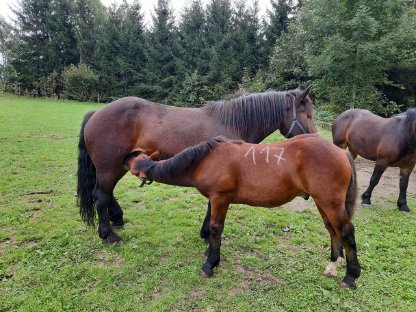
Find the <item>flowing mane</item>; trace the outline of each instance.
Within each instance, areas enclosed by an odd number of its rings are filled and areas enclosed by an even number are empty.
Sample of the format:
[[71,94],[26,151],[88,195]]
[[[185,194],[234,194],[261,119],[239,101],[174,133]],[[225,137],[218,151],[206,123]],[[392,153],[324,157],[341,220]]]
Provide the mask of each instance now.
[[173,157],[166,160],[162,163],[158,164],[158,162],[148,159],[141,159],[136,164],[136,168],[145,173],[148,178],[156,181],[160,180],[171,179],[181,174],[193,166],[199,163],[203,159],[222,142],[241,142],[239,141],[231,141],[222,136],[219,136],[212,139],[208,140],[187,148]]
[[414,109],[409,109],[405,112],[404,113],[406,117],[406,122],[405,127],[408,131],[410,134],[412,131],[413,125],[416,120],[416,109],[412,108]]
[[286,109],[290,107],[295,97],[295,92],[301,92],[297,89],[295,90],[282,92],[280,91],[272,91],[260,93],[247,94],[231,100],[224,100],[213,102],[208,102],[205,108],[211,116],[227,127],[235,129],[247,135],[254,129],[271,129],[281,125],[286,115]]

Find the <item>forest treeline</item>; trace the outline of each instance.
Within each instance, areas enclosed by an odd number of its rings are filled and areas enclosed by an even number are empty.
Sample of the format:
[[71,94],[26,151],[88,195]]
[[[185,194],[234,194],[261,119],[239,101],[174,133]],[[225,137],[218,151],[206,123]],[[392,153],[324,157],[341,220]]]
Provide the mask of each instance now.
[[351,107],[362,107],[387,115],[416,105],[416,0],[270,0],[271,5],[265,17],[259,17],[259,3],[255,0],[249,3],[241,0],[209,0],[205,5],[199,0],[195,0],[176,17],[168,0],[158,0],[153,12],[151,26],[145,25],[142,9],[138,2],[125,2],[105,8],[99,0],[20,0],[12,9],[15,16],[13,21],[0,20],[0,81],[2,90],[20,94],[106,102],[123,96],[134,95],[159,102],[182,106],[198,106],[209,100],[217,100],[227,94],[264,91],[270,89],[285,90],[312,85],[318,105],[325,111],[337,113]]

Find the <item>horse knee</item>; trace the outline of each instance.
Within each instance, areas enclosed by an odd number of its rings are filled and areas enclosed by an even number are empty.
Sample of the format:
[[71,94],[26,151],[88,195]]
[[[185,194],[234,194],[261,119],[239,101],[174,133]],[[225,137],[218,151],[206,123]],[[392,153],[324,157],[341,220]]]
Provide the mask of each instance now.
[[211,221],[210,224],[210,231],[211,237],[217,238],[217,237],[221,235],[223,230],[224,226],[222,223],[214,221]]

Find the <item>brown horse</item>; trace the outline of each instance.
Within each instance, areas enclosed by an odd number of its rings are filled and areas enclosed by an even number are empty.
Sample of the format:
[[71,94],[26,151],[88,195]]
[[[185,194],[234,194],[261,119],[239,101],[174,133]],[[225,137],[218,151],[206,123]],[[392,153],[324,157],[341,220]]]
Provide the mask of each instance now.
[[[276,130],[289,137],[302,133],[312,133],[316,132],[313,116],[312,102],[308,95],[308,91],[294,90],[285,92],[270,92],[251,94],[227,101],[211,102],[200,108],[180,108],[159,104],[135,97],[127,97],[114,101],[97,112],[88,113],[84,119],[81,129],[79,143],[77,198],[83,220],[90,225],[94,225],[96,207],[99,222],[98,231],[100,237],[110,244],[121,239],[113,230],[113,227],[124,225],[123,212],[113,194],[116,184],[128,171],[122,166],[126,156],[137,150],[150,155],[161,149],[160,159],[168,158],[187,147],[220,135],[249,142],[257,143]],[[202,238],[209,239],[209,213],[209,207],[200,234]]]
[[238,203],[266,207],[275,207],[291,201],[295,196],[312,197],[316,204],[331,238],[331,261],[324,273],[329,276],[336,276],[336,268],[341,262],[344,247],[346,252],[347,272],[342,282],[341,287],[355,287],[355,280],[360,274],[360,266],[358,262],[354,231],[351,221],[357,194],[357,188],[353,158],[331,143],[315,135],[302,135],[283,142],[272,144],[251,144],[240,141],[228,141],[220,137],[215,138],[186,149],[168,160],[154,161],[147,155],[134,153],[126,162],[132,173],[141,177],[172,185],[195,187],[203,195],[208,198],[211,204],[210,235],[210,245],[206,262],[202,267],[201,275],[208,277],[213,275],[213,269],[220,262],[220,251],[221,237],[228,208],[231,203]]
[[373,173],[371,177],[369,186],[366,191],[362,194],[362,205],[371,205],[371,195],[374,188],[378,183],[383,173],[387,167],[400,167],[400,194],[397,203],[399,210],[407,212],[409,211],[406,198],[406,193],[410,176],[416,163],[416,109],[409,109],[404,113],[388,118],[383,118],[375,115],[368,110],[352,109],[341,114],[333,123],[332,128],[333,142],[338,146],[344,148],[348,147],[354,158],[358,155],[370,160],[376,161]]

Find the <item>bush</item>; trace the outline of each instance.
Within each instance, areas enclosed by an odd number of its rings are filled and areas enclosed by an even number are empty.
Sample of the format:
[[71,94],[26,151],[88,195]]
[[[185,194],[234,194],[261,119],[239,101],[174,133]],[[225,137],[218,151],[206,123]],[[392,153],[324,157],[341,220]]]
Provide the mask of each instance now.
[[98,82],[99,76],[87,65],[83,64],[79,64],[78,66],[71,65],[64,70],[63,74],[64,86],[65,94],[67,98],[76,100],[81,101],[91,101],[96,99],[98,95]]

